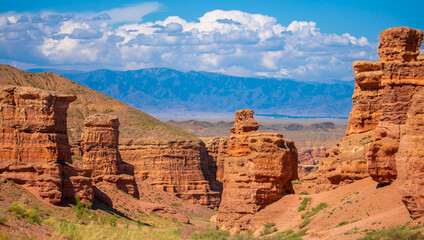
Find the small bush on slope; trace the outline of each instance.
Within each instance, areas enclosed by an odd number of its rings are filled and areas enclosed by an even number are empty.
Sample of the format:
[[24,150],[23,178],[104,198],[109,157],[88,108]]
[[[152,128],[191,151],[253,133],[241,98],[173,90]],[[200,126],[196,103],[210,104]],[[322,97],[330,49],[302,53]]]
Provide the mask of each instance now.
[[304,198],[301,203],[301,204],[298,208],[299,213],[300,211],[304,211],[305,210],[307,206],[310,202],[312,199],[310,198]]

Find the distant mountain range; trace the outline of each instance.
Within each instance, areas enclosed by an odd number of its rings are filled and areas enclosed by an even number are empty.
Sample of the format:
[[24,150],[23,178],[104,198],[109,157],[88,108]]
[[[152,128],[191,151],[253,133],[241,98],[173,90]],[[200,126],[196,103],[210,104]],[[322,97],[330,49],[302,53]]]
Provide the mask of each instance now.
[[237,110],[247,108],[252,109],[259,114],[291,116],[320,117],[348,117],[352,106],[351,98],[353,93],[353,81],[334,81],[330,83],[305,82],[267,78],[253,78],[237,77],[214,73],[191,71],[187,73],[165,68],[149,68],[140,70],[128,71],[96,70],[88,72],[45,69],[34,69],[28,70],[34,72],[51,71],[124,102],[134,107],[149,113],[165,112],[182,114],[192,112],[232,113]]

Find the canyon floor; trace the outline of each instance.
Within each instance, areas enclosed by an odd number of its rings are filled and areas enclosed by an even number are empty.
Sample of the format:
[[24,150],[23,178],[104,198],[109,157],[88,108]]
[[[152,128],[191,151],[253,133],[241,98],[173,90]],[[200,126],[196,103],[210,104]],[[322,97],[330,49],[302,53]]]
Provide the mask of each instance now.
[[113,208],[96,200],[91,207],[78,206],[64,204],[56,206],[44,202],[34,194],[11,181],[1,180],[0,187],[0,205],[1,209],[0,224],[1,239],[168,239],[375,239],[393,226],[399,226],[392,231],[420,231],[419,221],[413,221],[400,199],[397,183],[387,186],[380,186],[369,178],[367,178],[331,191],[314,194],[316,184],[314,180],[293,182],[296,194],[287,195],[250,218],[250,222],[258,230],[254,232],[231,236],[228,232],[215,230],[213,220],[216,211],[189,203],[170,194],[159,190],[145,182],[139,182],[140,199],[136,199],[121,191],[107,186],[99,186],[111,197]]

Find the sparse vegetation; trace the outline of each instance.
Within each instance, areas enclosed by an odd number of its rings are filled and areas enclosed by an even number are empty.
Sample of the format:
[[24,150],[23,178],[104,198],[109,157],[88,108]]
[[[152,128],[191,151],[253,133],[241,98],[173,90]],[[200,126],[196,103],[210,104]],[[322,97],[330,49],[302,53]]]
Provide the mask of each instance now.
[[27,221],[32,223],[39,224],[41,223],[42,219],[40,212],[38,208],[39,207],[30,207],[32,208],[27,207],[24,203],[20,202],[13,202],[7,209],[7,211],[11,212],[13,214],[18,217],[23,218]]
[[4,224],[7,220],[7,216],[3,213],[0,213],[0,224]]
[[209,228],[204,231],[198,231],[192,234],[191,238],[194,240],[207,240],[224,239],[228,239],[230,236],[229,232],[210,228]]
[[302,240],[302,236],[304,236],[309,229],[306,228],[296,233],[293,230],[289,230],[282,232],[277,233],[272,236],[264,237],[266,238],[260,238],[263,240]]
[[299,213],[300,211],[304,211],[305,210],[307,206],[310,202],[312,199],[310,198],[304,198],[301,203],[301,204],[298,208]]
[[304,219],[304,220],[299,226],[299,228],[303,228],[309,224],[312,220],[311,217],[315,215],[320,211],[327,207],[327,204],[325,203],[321,203],[315,207],[310,210],[312,211],[307,211],[306,213],[302,214],[302,219]]
[[271,222],[268,222],[264,224],[264,230],[261,235],[263,236],[277,231],[279,230],[275,227],[275,223]]
[[342,226],[349,224],[349,222],[343,221],[339,223],[336,227],[336,228]]
[[360,239],[361,240],[394,240],[422,240],[424,239],[424,235],[420,232],[418,231],[414,231],[414,228],[411,228],[406,225],[402,226],[396,227],[391,227],[385,230],[384,229],[380,231],[372,230],[367,230],[366,232],[366,236]]

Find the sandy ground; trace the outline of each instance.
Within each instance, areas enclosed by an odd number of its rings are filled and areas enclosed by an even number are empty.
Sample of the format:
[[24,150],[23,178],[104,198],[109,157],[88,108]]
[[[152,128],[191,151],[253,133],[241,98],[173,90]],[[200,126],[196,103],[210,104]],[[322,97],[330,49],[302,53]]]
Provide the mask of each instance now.
[[[317,194],[302,195],[307,191],[314,192],[307,186],[314,186],[315,182],[305,181],[299,184],[295,184],[296,194],[285,196],[280,200],[270,205],[255,215],[252,219],[253,224],[258,228],[266,222],[274,222],[279,232],[289,230],[296,232],[300,231],[299,225],[303,220],[301,215],[315,207],[321,203],[327,204],[327,207],[311,218],[312,220],[305,228],[309,229],[304,239],[356,239],[365,235],[361,231],[368,229],[380,229],[396,226],[403,225],[409,222],[414,223],[401,200],[398,190],[397,181],[391,185],[382,187],[377,187],[377,183],[371,180],[371,178],[367,178],[351,184],[346,185],[334,190]],[[306,210],[299,212],[298,209],[304,197],[312,199]]]

